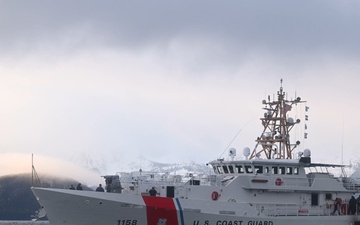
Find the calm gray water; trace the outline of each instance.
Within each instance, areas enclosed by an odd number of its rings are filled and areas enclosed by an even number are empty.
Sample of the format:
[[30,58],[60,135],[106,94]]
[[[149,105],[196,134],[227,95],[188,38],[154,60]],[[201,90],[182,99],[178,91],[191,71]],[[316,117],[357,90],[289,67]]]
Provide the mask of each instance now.
[[0,221],[0,225],[49,225],[51,224],[47,221],[35,221],[37,222],[29,221]]

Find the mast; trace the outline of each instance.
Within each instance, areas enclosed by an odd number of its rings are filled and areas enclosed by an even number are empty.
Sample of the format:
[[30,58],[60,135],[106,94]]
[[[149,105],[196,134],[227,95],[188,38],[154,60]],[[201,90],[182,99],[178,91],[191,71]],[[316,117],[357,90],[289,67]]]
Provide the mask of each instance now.
[[268,159],[291,159],[293,150],[301,143],[298,141],[294,144],[290,143],[290,132],[295,125],[300,123],[300,119],[295,120],[292,118],[287,116],[287,112],[291,111],[293,105],[296,105],[300,103],[304,103],[306,101],[301,101],[301,97],[298,97],[294,100],[286,100],[286,94],[283,89],[282,84],[282,78],[279,83],[281,83],[279,91],[277,93],[277,98],[271,101],[269,95],[267,100],[263,100],[262,103],[264,105],[263,109],[265,110],[264,117],[260,119],[262,124],[264,128],[260,137],[258,137],[256,141],[256,145],[250,156],[250,159],[264,155]]
[[31,161],[32,167],[32,187],[41,187],[41,182],[39,177],[36,171],[34,164],[33,157],[33,153],[32,155],[32,163]]

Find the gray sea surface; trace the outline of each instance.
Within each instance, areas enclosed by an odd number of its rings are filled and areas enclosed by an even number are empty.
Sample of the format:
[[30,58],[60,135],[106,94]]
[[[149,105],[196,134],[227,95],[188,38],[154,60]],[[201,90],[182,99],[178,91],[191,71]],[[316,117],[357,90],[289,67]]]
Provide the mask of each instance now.
[[37,222],[33,221],[0,221],[0,225],[49,225],[51,224],[47,221],[35,221]]

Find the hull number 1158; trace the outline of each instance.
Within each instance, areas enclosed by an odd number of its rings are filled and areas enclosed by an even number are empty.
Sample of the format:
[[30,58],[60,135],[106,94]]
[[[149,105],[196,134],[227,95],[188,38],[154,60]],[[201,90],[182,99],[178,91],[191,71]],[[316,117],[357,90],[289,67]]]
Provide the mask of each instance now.
[[117,223],[117,225],[137,225],[137,220],[118,220]]

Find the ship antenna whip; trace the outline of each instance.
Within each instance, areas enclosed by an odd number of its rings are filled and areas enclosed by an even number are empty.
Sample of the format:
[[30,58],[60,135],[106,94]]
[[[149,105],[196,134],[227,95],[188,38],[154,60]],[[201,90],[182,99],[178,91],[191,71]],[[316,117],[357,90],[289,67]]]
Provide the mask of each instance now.
[[344,143],[344,115],[342,119],[343,120],[342,123],[342,136],[341,151],[342,151],[341,156],[341,164],[344,164],[343,154],[344,152],[344,147],[343,149]]
[[256,118],[256,116],[254,117],[241,127],[237,133],[234,137],[230,142],[226,148],[225,148],[223,152],[220,156],[219,158],[221,158],[229,147],[237,137],[244,128],[251,122]]
[[41,187],[41,182],[39,177],[36,171],[33,160],[33,153],[32,155],[32,187]]

